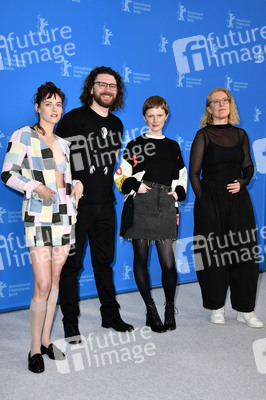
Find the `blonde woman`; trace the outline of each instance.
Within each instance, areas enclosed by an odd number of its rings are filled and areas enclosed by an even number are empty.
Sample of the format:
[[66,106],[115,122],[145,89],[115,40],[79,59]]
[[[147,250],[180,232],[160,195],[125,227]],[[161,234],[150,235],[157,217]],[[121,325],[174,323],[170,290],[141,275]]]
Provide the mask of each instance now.
[[203,299],[203,307],[212,310],[211,323],[221,324],[225,323],[225,312],[224,308],[227,292],[230,287],[232,308],[237,311],[237,320],[255,328],[263,327],[263,323],[254,313],[259,266],[255,251],[257,247],[256,226],[253,210],[249,194],[246,188],[252,177],[254,169],[250,153],[249,140],[246,131],[233,125],[239,124],[239,118],[235,102],[230,92],[224,88],[215,88],[209,94],[206,101],[205,112],[201,119],[200,128],[196,135],[192,145],[190,159],[189,173],[191,184],[196,196],[194,207],[194,241],[204,243],[206,251],[201,253],[201,257],[195,257],[195,265]]

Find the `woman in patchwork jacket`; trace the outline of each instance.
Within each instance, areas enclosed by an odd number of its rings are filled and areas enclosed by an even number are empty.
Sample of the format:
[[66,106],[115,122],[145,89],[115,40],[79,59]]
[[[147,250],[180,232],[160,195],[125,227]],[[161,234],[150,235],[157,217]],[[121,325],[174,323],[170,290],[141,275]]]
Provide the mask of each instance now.
[[31,350],[28,356],[28,369],[36,373],[44,372],[43,354],[47,354],[50,359],[63,360],[65,356],[50,340],[50,335],[53,318],[58,297],[58,289],[61,270],[68,255],[71,246],[75,241],[75,225],[78,202],[83,193],[83,186],[81,182],[77,181],[72,182],[69,157],[69,147],[67,142],[53,133],[55,125],[61,117],[63,110],[64,93],[50,81],[39,87],[35,97],[35,109],[38,114],[38,122],[32,127],[26,126],[14,132],[10,139],[4,162],[1,178],[6,185],[24,194],[22,210],[22,216],[25,226],[25,238],[26,244],[29,248],[34,277],[34,291],[30,306],[31,328],[32,337]]
[[[134,276],[141,295],[146,305],[147,311],[146,325],[150,326],[153,331],[160,332],[176,329],[174,300],[177,282],[177,275],[174,256],[173,243],[177,238],[178,216],[177,202],[183,202],[186,196],[187,176],[187,171],[182,158],[180,148],[177,142],[165,137],[161,131],[168,116],[168,107],[166,101],[161,96],[152,96],[146,100],[143,106],[143,117],[148,126],[149,131],[143,135],[129,142],[124,152],[121,163],[115,174],[115,182],[119,190],[126,195],[122,217],[120,233],[122,237],[131,239],[134,252]],[[147,264],[149,253],[150,240],[155,242],[162,271],[162,284],[166,299],[164,324],[162,323],[151,295],[148,268]]]

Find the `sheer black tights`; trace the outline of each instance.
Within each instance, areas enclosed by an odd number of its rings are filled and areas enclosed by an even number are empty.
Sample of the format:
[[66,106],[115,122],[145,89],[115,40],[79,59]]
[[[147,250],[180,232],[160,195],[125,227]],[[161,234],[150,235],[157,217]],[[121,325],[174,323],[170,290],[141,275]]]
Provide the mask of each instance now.
[[[175,266],[173,247],[173,240],[165,240],[163,241],[155,241],[160,264],[162,271],[162,284],[165,295],[166,301],[173,302],[177,283],[177,274]],[[152,300],[150,289],[150,282],[147,264],[149,253],[149,241],[142,239],[133,239],[132,241],[134,253],[134,272],[135,280],[141,295],[145,303]]]

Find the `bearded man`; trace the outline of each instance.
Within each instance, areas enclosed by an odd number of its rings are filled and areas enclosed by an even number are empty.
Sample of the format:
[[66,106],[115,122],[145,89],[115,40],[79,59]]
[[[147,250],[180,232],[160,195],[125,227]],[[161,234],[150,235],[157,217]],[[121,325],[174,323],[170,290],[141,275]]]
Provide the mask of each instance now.
[[101,304],[100,310],[102,319],[102,327],[111,328],[117,331],[130,331],[134,329],[132,325],[125,323],[121,318],[119,311],[120,306],[116,299],[113,277],[112,263],[114,258],[115,236],[115,218],[113,184],[113,173],[118,153],[122,144],[123,126],[121,120],[110,112],[122,108],[125,89],[121,76],[109,67],[101,66],[92,70],[85,80],[80,98],[82,106],[67,113],[59,123],[56,132],[58,136],[65,138],[71,142],[71,162],[73,179],[79,179],[84,185],[84,194],[79,203],[76,227],[76,241],[74,250],[70,254],[62,270],[59,288],[60,303],[63,317],[65,340],[72,344],[81,343],[81,338],[78,325],[79,307],[79,275],[83,266],[82,261],[88,237],[92,264],[98,296]]

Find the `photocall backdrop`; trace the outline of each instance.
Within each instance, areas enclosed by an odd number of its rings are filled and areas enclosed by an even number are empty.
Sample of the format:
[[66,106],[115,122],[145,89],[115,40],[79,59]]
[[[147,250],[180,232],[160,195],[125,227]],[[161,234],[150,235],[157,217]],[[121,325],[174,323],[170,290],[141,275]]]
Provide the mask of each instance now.
[[[34,124],[36,120],[33,102],[33,96],[39,86],[47,81],[52,81],[66,93],[65,112],[79,106],[79,98],[83,81],[94,67],[103,65],[110,66],[122,75],[127,91],[124,110],[117,113],[124,125],[123,148],[129,140],[147,131],[142,115],[142,105],[146,98],[152,95],[161,95],[168,101],[170,113],[164,133],[179,142],[185,162],[188,167],[191,144],[196,133],[207,95],[215,87],[225,87],[230,90],[236,101],[241,119],[240,125],[249,135],[255,172],[249,188],[255,211],[258,228],[259,247],[257,257],[261,270],[265,270],[265,183],[266,161],[265,108],[266,103],[265,76],[266,41],[265,0],[242,1],[238,0],[225,0],[220,3],[208,1],[186,0],[75,0],[40,1],[36,0],[12,0],[1,3],[0,26],[0,108],[1,112],[0,129],[0,156],[1,168],[10,136],[19,127]],[[0,183],[0,312],[28,307],[33,291],[33,277],[28,250],[25,246],[23,223],[21,219],[22,195],[6,187]],[[176,246],[176,263],[178,271],[178,281],[182,283],[196,280],[192,248],[194,194],[189,183],[187,200],[180,206],[180,223],[179,236]],[[124,292],[136,289],[133,273],[133,256],[131,243],[121,240],[117,228],[116,253],[114,264],[114,278],[117,292]],[[97,296],[88,247],[84,260],[84,269],[80,278],[80,298]],[[151,279],[153,288],[161,284],[161,273],[156,251],[153,247],[150,262]],[[115,188],[118,229],[124,197]],[[197,255],[209,250],[204,243],[198,246]]]

